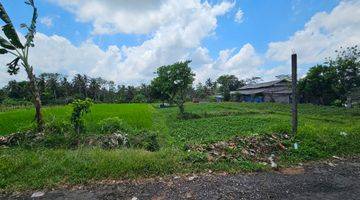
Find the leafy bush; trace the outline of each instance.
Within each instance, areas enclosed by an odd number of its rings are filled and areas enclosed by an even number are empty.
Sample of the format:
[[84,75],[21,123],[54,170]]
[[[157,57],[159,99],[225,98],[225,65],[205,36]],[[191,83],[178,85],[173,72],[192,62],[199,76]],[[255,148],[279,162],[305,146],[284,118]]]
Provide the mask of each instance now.
[[97,124],[101,127],[101,133],[106,134],[115,133],[117,132],[128,133],[132,131],[132,127],[130,126],[123,120],[117,117],[112,117],[114,118],[108,118],[101,121]]
[[45,124],[45,128],[44,131],[45,133],[54,134],[63,135],[71,132],[71,124],[67,122],[63,121],[61,121],[53,120]]
[[28,106],[32,106],[33,104],[30,102],[29,101],[17,100],[9,98],[5,98],[1,103],[3,104],[1,105],[8,106],[24,106],[24,107]]
[[136,148],[141,148],[145,149],[149,151],[156,151],[160,150],[160,146],[158,141],[158,137],[156,133],[150,132],[146,132],[142,131],[134,135],[129,136],[130,144],[131,147]]
[[186,120],[193,119],[198,119],[202,117],[201,115],[193,113],[186,112],[182,114],[180,114],[178,115],[178,119],[182,119]]
[[84,99],[86,100],[79,100],[81,99],[74,100],[71,104],[73,108],[73,111],[71,117],[71,122],[74,128],[75,132],[79,134],[80,133],[85,131],[85,127],[83,117],[85,114],[90,112],[90,108],[92,104],[92,101],[88,98]]

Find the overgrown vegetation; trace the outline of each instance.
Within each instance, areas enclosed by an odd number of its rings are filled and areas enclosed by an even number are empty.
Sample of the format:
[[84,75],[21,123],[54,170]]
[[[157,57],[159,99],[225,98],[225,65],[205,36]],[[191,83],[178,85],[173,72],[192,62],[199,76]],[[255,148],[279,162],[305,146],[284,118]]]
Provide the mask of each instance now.
[[83,116],[88,113],[90,112],[90,107],[92,104],[91,100],[89,99],[82,100],[78,99],[71,103],[73,110],[71,116],[71,120],[70,120],[74,128],[75,132],[79,134],[85,131],[85,128]]
[[[192,117],[186,119],[178,118],[178,109],[174,107],[163,109],[156,109],[150,105],[142,104],[93,104],[91,113],[84,115],[85,133],[75,134],[69,120],[72,111],[71,106],[44,108],[45,119],[49,119],[46,124],[44,133],[45,137],[36,133],[24,132],[16,137],[30,138],[21,145],[15,144],[8,148],[0,148],[0,187],[7,190],[51,187],[61,184],[73,184],[86,183],[97,180],[148,177],[168,174],[215,170],[230,171],[268,169],[270,164],[264,165],[269,154],[275,154],[276,162],[282,166],[293,163],[335,156],[346,156],[360,153],[359,135],[360,125],[360,110],[308,105],[299,105],[299,134],[294,138],[280,139],[290,131],[290,106],[284,104],[218,103],[197,104],[187,103],[187,111]],[[26,129],[31,125],[33,109],[23,109],[0,113],[0,132],[7,135],[15,131],[7,129],[4,133],[5,124]],[[5,120],[12,120],[20,123],[13,125]],[[299,143],[299,148],[294,150],[293,143]],[[280,140],[273,140],[274,136]],[[283,147],[278,146],[279,141]]]

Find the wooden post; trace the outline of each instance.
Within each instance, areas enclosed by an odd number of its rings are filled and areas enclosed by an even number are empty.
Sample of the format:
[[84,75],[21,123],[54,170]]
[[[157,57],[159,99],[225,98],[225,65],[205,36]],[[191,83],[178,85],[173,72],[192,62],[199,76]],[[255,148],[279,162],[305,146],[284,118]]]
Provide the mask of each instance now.
[[293,53],[291,57],[292,69],[292,135],[295,136],[297,132],[298,120],[298,115],[297,106],[298,102],[297,91],[297,54]]

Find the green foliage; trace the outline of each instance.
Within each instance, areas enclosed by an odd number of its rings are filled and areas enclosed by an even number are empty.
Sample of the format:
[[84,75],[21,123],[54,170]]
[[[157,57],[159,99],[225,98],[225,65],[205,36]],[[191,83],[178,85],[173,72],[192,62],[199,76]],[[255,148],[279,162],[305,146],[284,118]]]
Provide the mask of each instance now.
[[140,131],[133,135],[130,135],[129,138],[130,146],[136,148],[141,148],[150,151],[156,151],[160,150],[160,145],[158,140],[158,136],[156,133],[152,132],[144,131]]
[[101,133],[104,134],[109,134],[119,132],[124,133],[128,133],[133,131],[132,127],[130,126],[123,120],[118,117],[111,117],[113,118],[108,118],[100,121],[99,124],[99,125],[101,128]]
[[186,61],[184,62],[178,62],[172,65],[164,66],[158,68],[156,73],[157,77],[153,80],[153,84],[154,84],[158,87],[160,91],[168,95],[170,99],[170,101],[175,102],[178,106],[181,115],[185,114],[184,106],[185,100],[186,102],[186,97],[187,93],[191,87],[192,83],[193,83],[195,74],[190,70],[192,69],[188,66],[191,61]]
[[338,55],[335,59],[330,58],[323,64],[312,67],[308,72],[305,78],[301,79],[299,82],[299,91],[302,101],[308,103],[312,103],[326,105],[340,105],[344,104],[348,96],[353,89],[360,87],[360,46],[353,46],[337,51]]
[[230,99],[230,91],[232,91],[236,90],[241,87],[245,85],[244,81],[239,81],[239,80],[236,76],[232,75],[222,75],[217,79],[217,83],[220,84],[220,88],[219,89],[223,96],[225,101],[229,101]]
[[71,119],[70,120],[75,130],[78,134],[84,132],[85,130],[84,120],[83,117],[85,114],[90,112],[90,108],[92,104],[92,101],[89,99],[82,100],[78,99],[71,103],[72,107],[73,107],[73,111],[71,115]]
[[72,128],[71,124],[65,121],[61,121],[54,119],[49,122],[45,124],[44,132],[46,133],[53,134],[63,135],[68,134],[72,132]]

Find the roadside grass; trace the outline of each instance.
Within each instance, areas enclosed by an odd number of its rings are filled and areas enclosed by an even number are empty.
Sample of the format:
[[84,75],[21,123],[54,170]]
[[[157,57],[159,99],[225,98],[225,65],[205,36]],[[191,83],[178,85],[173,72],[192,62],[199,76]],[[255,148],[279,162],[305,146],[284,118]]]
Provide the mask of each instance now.
[[[150,152],[139,149],[127,149],[107,150],[87,147],[73,150],[67,149],[49,149],[45,148],[25,149],[18,147],[0,149],[0,191],[18,191],[32,189],[49,188],[61,185],[85,184],[108,179],[128,179],[161,176],[182,173],[204,172],[209,170],[230,172],[266,170],[270,167],[247,160],[238,159],[215,162],[208,162],[206,154],[194,151],[184,151],[184,146],[188,144],[207,144],[230,139],[237,136],[263,135],[271,133],[290,133],[290,126],[291,114],[289,105],[265,103],[260,104],[242,103],[204,103],[198,104],[186,103],[186,111],[195,118],[183,120],[177,117],[177,107],[156,109],[154,105],[144,104],[100,104],[94,105],[91,112],[86,118],[87,130],[96,134],[98,122],[104,118],[118,117],[124,120],[134,127],[158,132],[161,148],[158,152]],[[288,150],[279,156],[278,163],[284,166],[300,162],[325,158],[333,156],[344,156],[360,154],[360,110],[308,105],[299,105],[299,127],[297,136],[286,144]],[[23,109],[0,113],[0,132],[7,134],[22,128],[30,127],[34,112],[30,109]],[[50,107],[45,109],[46,120],[68,120],[72,108],[67,107]],[[299,146],[297,150],[293,148],[293,142],[298,142]],[[3,128],[4,125],[11,128]]]
[[121,150],[83,149],[74,150],[54,149],[53,150],[47,149],[28,150],[17,148],[12,149],[5,149],[1,150],[0,174],[0,188],[7,190],[15,190],[38,189],[46,187],[53,187],[62,184],[85,184],[92,181],[108,179],[127,179],[143,177],[149,177],[169,174],[178,171],[179,167],[177,155],[168,151],[150,152],[142,150],[127,149]]

